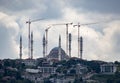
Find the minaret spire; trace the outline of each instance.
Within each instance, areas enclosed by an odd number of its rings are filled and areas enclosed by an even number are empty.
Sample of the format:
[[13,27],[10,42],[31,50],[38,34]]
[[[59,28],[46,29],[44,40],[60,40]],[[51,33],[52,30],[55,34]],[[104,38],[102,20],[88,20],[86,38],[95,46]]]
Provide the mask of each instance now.
[[33,32],[31,32],[31,59],[33,59]]
[[43,56],[45,59],[45,45],[46,45],[45,34],[43,37]]
[[58,53],[59,57],[59,61],[60,61],[62,57],[61,56],[61,36],[59,34],[59,49]]
[[71,33],[69,33],[69,57],[71,57],[71,43],[72,37]]
[[80,57],[82,60],[83,48],[83,39],[81,35],[80,40]]
[[20,59],[22,59],[22,36],[20,36]]

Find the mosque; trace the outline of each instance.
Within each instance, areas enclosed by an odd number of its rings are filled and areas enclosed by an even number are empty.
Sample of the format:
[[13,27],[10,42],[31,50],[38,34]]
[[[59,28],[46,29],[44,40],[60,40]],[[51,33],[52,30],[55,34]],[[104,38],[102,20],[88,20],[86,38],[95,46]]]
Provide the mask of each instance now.
[[[61,36],[59,36],[59,42],[58,46],[53,48],[48,55],[46,52],[46,41],[44,35],[43,37],[43,58],[47,59],[49,61],[54,60],[58,61],[62,60],[66,60],[70,58],[61,47]],[[20,36],[20,59],[22,59],[22,36]],[[31,56],[33,56],[33,49],[32,51],[33,47],[33,42],[31,44]],[[33,39],[32,37],[31,41],[33,41]],[[32,58],[27,58],[30,59],[32,60]]]
[[[46,58],[49,60],[54,59],[55,60],[59,60],[59,47],[54,47],[50,52]],[[65,60],[69,59],[69,57],[62,48],[60,48],[61,52],[61,60]]]
[[[69,57],[61,47],[61,36],[59,36],[59,43],[58,47],[54,47],[50,52],[45,58],[48,60],[60,60],[58,61],[62,60],[66,60],[70,58]],[[44,48],[44,47],[43,46],[43,48]]]

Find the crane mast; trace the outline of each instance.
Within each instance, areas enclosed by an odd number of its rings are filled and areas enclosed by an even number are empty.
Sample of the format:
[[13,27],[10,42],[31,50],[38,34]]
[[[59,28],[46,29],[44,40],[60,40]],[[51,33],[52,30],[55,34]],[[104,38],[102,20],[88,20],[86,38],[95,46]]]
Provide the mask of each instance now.
[[80,27],[80,23],[76,24],[78,25],[73,25],[73,27],[77,26],[78,28],[78,58],[80,58],[80,51],[79,53],[80,47],[80,38],[79,40],[80,33],[79,29]]
[[68,22],[66,25],[66,54],[68,54]]
[[29,21],[26,21],[27,24],[28,22],[28,55],[29,59],[31,56],[30,51],[30,46],[31,48],[30,44],[31,46],[30,41],[31,40],[30,33],[30,26],[31,22],[29,18]]

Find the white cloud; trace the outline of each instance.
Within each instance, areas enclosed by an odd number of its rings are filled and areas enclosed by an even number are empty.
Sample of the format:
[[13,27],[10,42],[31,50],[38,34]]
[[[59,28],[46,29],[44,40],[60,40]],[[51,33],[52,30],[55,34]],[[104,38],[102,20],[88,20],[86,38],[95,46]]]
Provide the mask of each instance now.
[[0,12],[0,36],[1,42],[0,40],[1,46],[0,47],[1,53],[0,51],[1,58],[17,58],[18,52],[18,46],[16,41],[16,37],[18,33],[19,28],[17,23],[15,22],[14,18],[4,13]]

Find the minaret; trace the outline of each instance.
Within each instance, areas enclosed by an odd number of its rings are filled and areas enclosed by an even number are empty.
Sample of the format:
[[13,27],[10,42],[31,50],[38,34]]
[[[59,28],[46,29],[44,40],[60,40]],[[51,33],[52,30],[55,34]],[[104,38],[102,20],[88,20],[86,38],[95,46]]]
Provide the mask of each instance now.
[[59,61],[61,61],[61,57],[62,59],[61,54],[61,36],[59,34],[59,48],[58,55]]
[[20,36],[20,59],[22,59],[22,36]]
[[33,32],[31,32],[31,59],[33,59]]
[[80,40],[80,58],[82,59],[83,47],[83,39],[81,35]]
[[71,42],[72,38],[71,33],[69,33],[69,57],[71,57]]
[[43,37],[43,56],[45,59],[45,45],[46,45],[45,34]]

